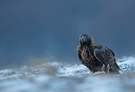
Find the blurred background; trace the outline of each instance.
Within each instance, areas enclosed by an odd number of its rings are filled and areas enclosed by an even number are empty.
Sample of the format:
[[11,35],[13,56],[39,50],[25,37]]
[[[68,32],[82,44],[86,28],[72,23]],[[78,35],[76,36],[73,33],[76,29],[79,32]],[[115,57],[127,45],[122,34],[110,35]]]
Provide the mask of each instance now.
[[134,43],[135,35],[135,0],[0,0],[0,65],[4,65],[17,64],[24,64],[29,61],[24,60],[29,57],[35,57],[44,58],[57,61],[73,63],[80,63],[80,62],[76,53],[76,48],[79,43],[78,39],[80,34],[86,33],[94,37],[96,43],[104,45],[112,49],[116,54],[118,58],[126,56],[135,56],[135,41]]

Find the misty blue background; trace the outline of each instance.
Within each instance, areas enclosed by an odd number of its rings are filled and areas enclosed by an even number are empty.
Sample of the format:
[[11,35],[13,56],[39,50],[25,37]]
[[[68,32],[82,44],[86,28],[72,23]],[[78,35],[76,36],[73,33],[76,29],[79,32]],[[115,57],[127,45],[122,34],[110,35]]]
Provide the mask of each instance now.
[[135,0],[0,0],[0,57],[1,63],[7,62],[9,64],[14,62],[20,64],[25,58],[30,56],[41,57],[49,59],[53,59],[57,61],[63,61],[61,62],[68,61],[78,63],[80,62],[77,56],[76,52],[76,48],[79,43],[78,39],[80,34],[84,33],[88,33],[94,37],[96,43],[105,45],[113,49],[117,57],[130,56],[135,54],[135,41],[134,43],[135,35]]

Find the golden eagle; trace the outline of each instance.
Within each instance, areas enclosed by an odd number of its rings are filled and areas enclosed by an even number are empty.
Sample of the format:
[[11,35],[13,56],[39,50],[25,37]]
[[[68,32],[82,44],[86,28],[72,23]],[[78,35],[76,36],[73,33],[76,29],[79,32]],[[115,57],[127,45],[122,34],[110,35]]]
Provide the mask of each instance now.
[[93,38],[90,36],[86,34],[82,34],[80,37],[80,44],[78,48],[77,49],[78,54],[79,58],[82,62],[82,64],[86,66],[91,71],[94,73],[94,72],[103,71],[106,73],[114,73],[119,74],[119,71],[120,69],[116,62],[116,60],[114,52],[110,49],[104,46],[95,44],[93,41]]

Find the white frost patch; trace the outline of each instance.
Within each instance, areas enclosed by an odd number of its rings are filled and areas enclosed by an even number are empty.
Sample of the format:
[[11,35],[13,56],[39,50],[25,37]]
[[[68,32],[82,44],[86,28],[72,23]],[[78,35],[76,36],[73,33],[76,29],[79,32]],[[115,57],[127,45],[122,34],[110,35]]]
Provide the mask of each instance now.
[[90,74],[90,71],[83,65],[65,65],[64,67],[64,65],[60,67],[59,66],[57,76],[60,77],[81,77],[85,75]]
[[135,72],[135,57],[125,57],[121,59],[118,59],[118,62],[117,62],[121,69],[126,72]]

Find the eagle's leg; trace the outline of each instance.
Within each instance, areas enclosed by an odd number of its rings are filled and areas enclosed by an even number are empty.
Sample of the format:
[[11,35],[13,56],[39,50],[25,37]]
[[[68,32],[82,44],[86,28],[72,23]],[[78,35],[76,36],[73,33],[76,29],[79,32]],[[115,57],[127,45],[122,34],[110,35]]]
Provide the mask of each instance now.
[[103,64],[101,68],[101,71],[105,71],[105,64]]
[[108,63],[107,68],[107,74],[109,74],[110,69],[110,65]]
[[103,71],[107,73],[108,75],[110,71],[110,65],[108,63],[107,67],[104,63],[101,68],[101,71]]

